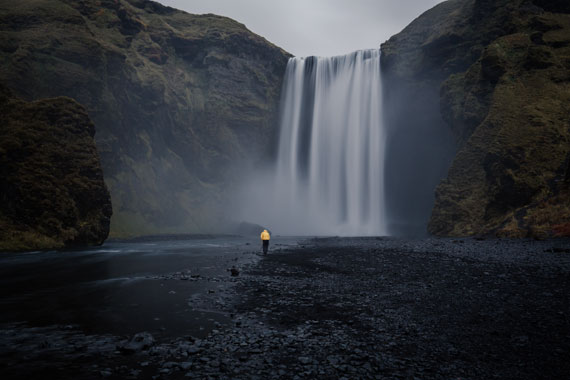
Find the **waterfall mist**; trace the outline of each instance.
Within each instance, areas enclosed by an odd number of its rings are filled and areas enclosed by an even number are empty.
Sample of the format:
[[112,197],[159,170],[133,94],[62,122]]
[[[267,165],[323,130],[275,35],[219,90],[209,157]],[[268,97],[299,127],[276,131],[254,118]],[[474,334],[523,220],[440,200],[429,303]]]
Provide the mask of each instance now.
[[278,234],[301,235],[386,235],[384,196],[384,163],[385,138],[383,124],[379,50],[365,50],[342,56],[326,58],[321,57],[291,58],[288,63],[283,86],[280,114],[280,129],[276,162],[263,169],[259,169],[242,192],[238,214],[241,219],[262,224]]

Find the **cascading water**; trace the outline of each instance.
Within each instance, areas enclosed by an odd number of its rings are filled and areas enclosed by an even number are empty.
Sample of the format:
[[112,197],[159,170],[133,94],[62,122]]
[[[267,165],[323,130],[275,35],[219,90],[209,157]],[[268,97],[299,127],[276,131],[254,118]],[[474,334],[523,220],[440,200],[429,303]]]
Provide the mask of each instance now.
[[344,56],[330,57],[290,58],[286,71],[282,96],[280,134],[276,166],[265,185],[259,185],[261,207],[251,219],[264,224],[279,234],[326,235],[385,235],[383,186],[384,135],[382,123],[381,104],[380,50],[364,50]]

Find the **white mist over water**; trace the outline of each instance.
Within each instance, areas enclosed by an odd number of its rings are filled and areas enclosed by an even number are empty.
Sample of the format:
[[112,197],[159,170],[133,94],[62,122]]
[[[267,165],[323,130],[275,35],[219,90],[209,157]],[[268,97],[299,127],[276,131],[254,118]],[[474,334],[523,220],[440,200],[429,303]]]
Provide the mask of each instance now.
[[282,96],[280,132],[276,166],[263,178],[258,178],[247,192],[254,202],[245,202],[244,215],[247,220],[262,224],[279,234],[300,235],[386,235],[384,213],[384,135],[381,108],[380,50],[364,50],[343,56],[329,57],[290,58],[286,71]]

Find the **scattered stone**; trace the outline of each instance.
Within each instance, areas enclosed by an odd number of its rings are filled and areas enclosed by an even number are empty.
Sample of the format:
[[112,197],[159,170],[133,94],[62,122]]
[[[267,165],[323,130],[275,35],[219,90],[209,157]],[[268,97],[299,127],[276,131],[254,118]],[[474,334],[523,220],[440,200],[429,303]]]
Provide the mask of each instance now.
[[171,362],[166,362],[162,364],[163,369],[164,368],[171,369],[175,368],[179,366],[179,364],[178,362],[174,362],[170,361]]
[[303,364],[306,365],[312,362],[311,361],[308,357],[304,357],[302,356],[297,359]]
[[[191,299],[191,304],[207,313],[195,322],[205,328],[200,337],[185,335],[157,343],[149,333],[137,333],[131,340],[122,342],[102,337],[88,339],[89,344],[31,330],[26,337],[7,339],[5,330],[0,330],[2,342],[18,342],[29,363],[54,350],[66,360],[86,353],[85,347],[101,347],[103,354],[92,354],[118,366],[108,370],[86,365],[92,377],[108,371],[110,377],[170,378],[174,377],[251,379],[292,378],[383,378],[406,379],[477,378],[513,378],[530,380],[538,367],[546,378],[561,378],[570,366],[563,358],[570,354],[570,334],[567,323],[567,300],[570,259],[563,255],[546,255],[543,250],[552,245],[510,246],[496,240],[475,241],[467,239],[461,246],[444,239],[404,242],[408,247],[401,250],[402,241],[387,238],[383,240],[340,239],[329,244],[319,244],[304,250],[285,250],[242,270],[248,275],[234,279],[224,275],[214,297],[206,296],[207,288],[203,288],[201,295]],[[126,361],[137,363],[145,370],[135,373],[123,365]],[[115,345],[124,353],[137,353],[128,358],[114,354]],[[220,322],[212,315],[216,311],[231,319]],[[33,339],[37,343],[24,349],[26,339]],[[546,338],[551,343],[547,349],[540,345]],[[558,364],[550,367],[539,363],[552,363],[555,358]],[[61,327],[65,335],[74,333]],[[465,337],[459,345],[457,336]]]
[[186,352],[189,354],[196,354],[203,351],[204,350],[200,347],[196,345],[189,347]]
[[103,377],[110,377],[112,375],[112,371],[110,369],[107,369],[100,371],[100,375]]
[[183,370],[185,371],[191,368],[192,366],[192,362],[181,362],[180,364],[179,362],[179,367]]
[[153,345],[155,341],[153,337],[150,333],[146,332],[141,332],[136,334],[135,334],[131,340],[125,343],[118,345],[117,347],[121,352],[128,353],[133,353],[148,349]]

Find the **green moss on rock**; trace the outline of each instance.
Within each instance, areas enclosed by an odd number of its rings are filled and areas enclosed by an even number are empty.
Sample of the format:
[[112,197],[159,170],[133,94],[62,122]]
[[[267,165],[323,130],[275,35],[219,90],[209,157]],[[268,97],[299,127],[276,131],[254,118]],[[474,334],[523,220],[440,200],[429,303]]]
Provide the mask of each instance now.
[[111,235],[118,236],[180,232],[184,233],[214,231],[228,197],[232,192],[241,172],[269,154],[277,125],[278,102],[282,78],[289,55],[234,20],[214,15],[193,15],[149,1],[133,0],[35,0],[31,2],[5,2],[0,8],[0,19],[4,26],[0,32],[0,80],[26,100],[57,96],[68,96],[83,104],[97,127],[96,141],[114,208]]
[[[451,236],[490,234],[509,237],[541,237],[566,235],[570,221],[568,174],[570,154],[570,15],[560,1],[486,1],[452,0],[421,17],[428,19],[438,12],[445,19],[424,28],[425,35],[411,42],[406,31],[388,42],[389,61],[397,62],[401,57],[396,53],[402,48],[414,63],[425,58],[431,71],[418,73],[419,69],[413,68],[399,74],[441,84],[441,115],[455,135],[458,149],[447,176],[437,188],[434,206],[428,228],[431,234]],[[434,46],[426,41],[441,40],[442,36],[456,35],[455,41],[447,40],[441,45]]]
[[101,245],[108,235],[112,210],[109,193],[105,185],[94,140],[95,129],[84,108],[72,99],[66,98],[43,99],[29,103],[12,97],[6,90],[0,88],[0,205],[0,250],[17,250],[55,249],[81,245]]

